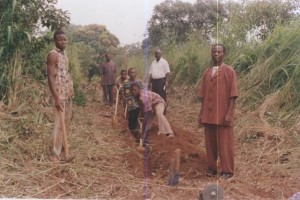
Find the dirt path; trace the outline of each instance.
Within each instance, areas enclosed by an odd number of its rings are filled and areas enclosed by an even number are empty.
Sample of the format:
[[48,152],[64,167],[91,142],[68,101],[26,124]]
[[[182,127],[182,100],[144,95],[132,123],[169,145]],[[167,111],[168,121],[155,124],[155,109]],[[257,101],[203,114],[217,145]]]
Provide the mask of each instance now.
[[[106,116],[106,112],[112,112],[113,108],[106,108],[98,101],[88,99],[86,107],[75,107],[74,118],[71,126],[72,130],[69,136],[71,153],[76,155],[74,162],[66,164],[54,164],[47,161],[49,149],[49,142],[52,125],[36,127],[31,127],[25,130],[30,132],[22,138],[18,137],[6,143],[1,142],[2,153],[0,167],[3,172],[0,176],[2,189],[0,193],[3,197],[59,198],[131,199],[129,200],[148,199],[168,199],[175,200],[198,199],[199,192],[209,183],[217,183],[223,186],[226,192],[226,199],[285,199],[297,190],[297,179],[286,176],[277,177],[278,174],[263,174],[252,177],[245,177],[245,170],[249,170],[251,164],[249,158],[245,157],[241,151],[237,149],[236,163],[237,167],[235,178],[230,182],[221,182],[214,178],[208,178],[203,174],[206,167],[202,130],[198,129],[195,120],[199,107],[198,103],[190,103],[186,107],[178,97],[171,97],[167,115],[176,134],[176,138],[169,138],[156,134],[157,130],[154,128],[150,133],[149,138],[150,146],[152,150],[147,159],[136,151],[134,140],[126,128],[126,121],[120,117],[119,130],[111,130],[111,118]],[[181,177],[179,185],[175,187],[167,187],[170,171],[170,156],[176,148],[181,148]],[[13,129],[13,128],[0,123],[1,128]],[[28,125],[22,123],[22,128]],[[282,188],[282,184],[286,185],[286,188]],[[237,148],[242,146],[238,143]]]

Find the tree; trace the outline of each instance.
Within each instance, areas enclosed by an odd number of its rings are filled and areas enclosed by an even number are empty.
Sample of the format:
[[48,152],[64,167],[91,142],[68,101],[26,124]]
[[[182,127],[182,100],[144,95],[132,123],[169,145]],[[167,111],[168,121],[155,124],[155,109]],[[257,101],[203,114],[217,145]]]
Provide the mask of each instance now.
[[154,12],[148,24],[149,40],[150,45],[157,45],[161,44],[166,40],[175,39],[176,42],[182,42],[186,41],[188,37],[191,32],[199,33],[206,37],[207,39],[211,39],[214,35],[213,34],[217,28],[217,23],[221,23],[227,18],[226,11],[223,4],[219,1],[201,0],[197,0],[195,4],[188,3],[177,0],[166,0],[166,1],[154,7]]
[[115,55],[119,53],[119,48],[118,50],[119,43],[119,39],[114,35],[108,31],[104,25],[92,24],[84,26],[78,25],[70,25],[67,32],[69,37],[70,41],[74,43],[75,47],[78,47],[77,53],[79,60],[81,69],[84,74],[91,80],[92,76],[99,74],[99,63],[104,62],[104,55],[107,50],[112,54]]
[[195,4],[193,6],[193,13],[191,17],[190,18],[190,23],[192,24],[193,32],[198,32],[202,34],[203,36],[209,40],[213,38],[217,38],[219,29],[221,24],[228,19],[228,14],[226,11],[224,4],[222,1],[208,0],[197,0]]
[[[0,0],[0,63],[1,67],[0,72],[0,99],[9,96],[15,96],[16,82],[20,75],[27,71],[32,71],[34,66],[28,65],[30,60],[34,55],[39,54],[41,49],[45,48],[45,46],[50,39],[48,35],[41,31],[44,27],[48,30],[52,30],[60,29],[69,23],[69,17],[67,12],[55,7],[57,0]],[[30,68],[32,70],[24,70]]]
[[75,27],[75,29],[72,37],[74,42],[81,42],[91,47],[98,53],[103,54],[106,50],[111,49],[118,47],[119,43],[119,41],[117,37],[109,32],[104,25],[93,24],[92,25],[82,26]]
[[177,1],[171,0],[167,0],[160,4],[155,6],[153,15],[148,23],[148,28],[150,43],[153,45],[157,45],[162,42],[165,38],[167,39],[171,37],[175,36],[176,41],[182,41],[188,36],[186,35],[191,27],[189,22],[192,12],[192,3],[186,3],[176,0]]
[[249,1],[245,6],[244,10],[246,23],[249,25],[248,31],[258,37],[258,39],[264,40],[268,37],[266,36],[275,29],[276,25],[283,25],[291,21],[291,20],[295,15],[298,8],[299,10],[299,1],[295,0],[263,0],[259,1]]

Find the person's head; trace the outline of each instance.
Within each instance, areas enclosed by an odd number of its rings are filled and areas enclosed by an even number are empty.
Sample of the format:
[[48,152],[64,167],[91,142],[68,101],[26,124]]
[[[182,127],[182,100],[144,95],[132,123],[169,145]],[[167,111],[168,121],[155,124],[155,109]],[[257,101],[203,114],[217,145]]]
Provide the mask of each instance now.
[[140,89],[141,91],[140,85],[136,82],[135,82],[131,84],[131,91],[133,95],[133,96],[138,97],[140,96]]
[[161,57],[161,50],[160,49],[156,49],[155,52],[155,57],[157,61],[159,61]]
[[211,51],[211,55],[214,62],[214,64],[222,64],[226,55],[226,47],[222,44],[216,44],[212,45]]
[[111,59],[111,54],[108,52],[105,53],[105,58],[108,63]]
[[65,33],[63,31],[59,30],[57,31],[55,31],[54,35],[53,39],[54,37],[55,46],[59,49],[63,51],[66,48],[67,44],[67,37]]
[[136,78],[136,70],[133,66],[132,68],[128,69],[128,75],[132,81],[133,80]]
[[127,78],[127,71],[125,70],[121,70],[120,76],[121,74],[121,79],[124,80]]

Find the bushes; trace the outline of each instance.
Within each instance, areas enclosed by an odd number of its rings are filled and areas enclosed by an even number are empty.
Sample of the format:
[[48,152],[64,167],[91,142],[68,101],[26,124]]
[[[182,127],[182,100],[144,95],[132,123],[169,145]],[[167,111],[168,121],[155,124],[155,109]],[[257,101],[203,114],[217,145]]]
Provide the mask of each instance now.
[[86,95],[84,93],[79,87],[78,83],[75,83],[74,86],[74,95],[75,93],[74,104],[75,104],[79,106],[84,106],[82,107],[86,106]]
[[244,70],[244,75],[241,76],[238,83],[241,94],[239,100],[243,109],[255,109],[265,100],[268,95],[278,92],[276,99],[269,108],[281,113],[283,116],[288,115],[297,115],[300,111],[300,105],[298,99],[300,92],[299,86],[300,82],[299,78],[300,72],[300,56],[299,58],[300,50],[299,48],[300,44],[300,37],[298,33],[300,26],[296,23],[292,23],[291,25],[283,27],[277,27],[273,33],[267,40],[252,48],[251,52],[256,52],[255,61],[252,65],[251,70],[246,69],[247,73]]

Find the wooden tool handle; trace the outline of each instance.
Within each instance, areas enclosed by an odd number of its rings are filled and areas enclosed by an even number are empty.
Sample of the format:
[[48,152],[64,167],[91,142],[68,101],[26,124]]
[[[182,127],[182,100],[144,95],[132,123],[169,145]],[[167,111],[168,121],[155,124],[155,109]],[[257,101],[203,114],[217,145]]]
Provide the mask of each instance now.
[[67,158],[69,155],[69,146],[67,140],[66,132],[65,117],[65,105],[64,107],[64,111],[62,111],[60,112],[61,116],[61,120],[62,132],[63,140],[63,144],[65,155]]
[[180,149],[176,149],[175,152],[175,171],[178,172],[179,172],[180,166],[180,154],[181,150]]
[[119,89],[115,86],[117,91],[116,102],[115,112],[114,115],[115,117],[117,114],[117,110],[119,98]]
[[124,115],[125,119],[127,119],[127,111],[128,107],[127,109],[127,103],[126,103]]

